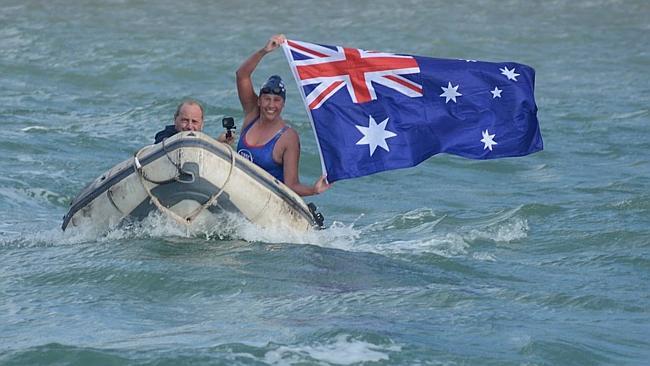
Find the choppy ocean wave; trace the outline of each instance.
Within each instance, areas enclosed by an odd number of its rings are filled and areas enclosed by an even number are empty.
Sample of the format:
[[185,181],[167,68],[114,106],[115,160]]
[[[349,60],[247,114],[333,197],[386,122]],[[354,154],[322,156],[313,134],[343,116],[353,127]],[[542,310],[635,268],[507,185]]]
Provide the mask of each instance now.
[[[646,1],[588,1],[439,3],[411,2],[338,2],[316,9],[308,3],[288,0],[265,6],[249,1],[139,3],[126,1],[72,3],[9,0],[0,11],[0,125],[0,167],[0,364],[7,365],[180,365],[612,365],[644,365],[649,358],[650,248],[649,100]],[[196,98],[206,106],[206,133],[218,136],[223,115],[243,120],[233,82],[238,65],[276,31],[298,40],[436,57],[522,62],[536,69],[536,102],[546,150],[523,158],[477,161],[446,155],[435,156],[416,167],[338,182],[326,194],[310,198],[325,215],[327,229],[296,235],[274,228],[261,229],[234,215],[183,227],[157,213],[140,222],[125,222],[105,231],[87,225],[64,232],[59,227],[71,201],[86,184],[142,147],[170,120],[182,98]],[[285,60],[279,52],[266,56],[253,76],[255,86],[276,72],[287,81],[287,101],[283,115],[301,136],[301,181],[312,183],[320,173],[319,155],[305,111]]]

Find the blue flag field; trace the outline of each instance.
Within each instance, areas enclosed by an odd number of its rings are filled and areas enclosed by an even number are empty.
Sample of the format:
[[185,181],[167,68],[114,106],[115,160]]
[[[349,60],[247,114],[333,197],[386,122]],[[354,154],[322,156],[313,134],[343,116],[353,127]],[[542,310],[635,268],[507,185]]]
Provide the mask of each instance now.
[[537,108],[534,98],[534,70],[529,66],[512,62],[493,63],[470,60],[441,59],[401,54],[386,53],[288,40],[283,47],[315,132],[324,172],[330,182],[367,175],[388,170],[412,167],[438,153],[447,153],[473,159],[490,159],[521,156],[543,150],[543,143],[536,114]]

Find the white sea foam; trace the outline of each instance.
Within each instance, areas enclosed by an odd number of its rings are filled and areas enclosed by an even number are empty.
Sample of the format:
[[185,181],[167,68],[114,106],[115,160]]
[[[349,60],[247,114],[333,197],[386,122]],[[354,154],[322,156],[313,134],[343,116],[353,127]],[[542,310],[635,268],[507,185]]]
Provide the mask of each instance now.
[[29,126],[21,129],[21,131],[25,132],[38,131],[46,131],[50,130],[48,127],[36,125],[37,126]]
[[358,363],[386,361],[390,359],[390,352],[399,352],[401,347],[393,344],[387,345],[377,345],[361,340],[354,339],[351,335],[341,334],[333,339],[331,343],[310,345],[280,346],[273,350],[267,352],[264,357],[264,362],[274,365],[290,365],[308,362],[324,362],[339,365],[349,365]]
[[[435,228],[430,226],[430,221],[423,222],[415,227],[404,228],[413,239],[377,241],[366,233],[375,231],[373,224],[365,227],[355,227],[355,223],[347,224],[335,222],[323,230],[312,230],[305,232],[293,232],[281,226],[263,228],[250,222],[235,214],[207,215],[201,216],[190,226],[181,225],[170,218],[158,212],[153,212],[142,221],[119,225],[116,221],[109,230],[93,226],[92,222],[83,223],[76,227],[70,226],[64,233],[59,228],[30,233],[21,233],[3,238],[3,244],[14,242],[24,245],[74,244],[91,241],[106,242],[135,238],[163,237],[200,238],[222,240],[242,240],[250,242],[309,244],[352,252],[368,252],[386,255],[401,254],[424,254],[429,253],[449,258],[469,255],[476,260],[489,261],[496,260],[493,254],[485,251],[473,252],[472,247],[476,241],[491,241],[495,243],[510,243],[527,237],[528,223],[524,218],[513,216],[502,221],[492,220],[478,223],[474,222],[470,227],[452,227],[450,233],[448,228]],[[421,226],[427,226],[427,230],[420,230]]]
[[[349,251],[359,251],[372,252],[380,254],[422,254],[429,253],[445,257],[470,256],[475,259],[486,261],[495,261],[495,257],[489,252],[473,252],[472,247],[478,241],[491,241],[498,244],[509,243],[526,238],[529,227],[526,219],[517,216],[518,208],[485,219],[474,220],[464,225],[438,225],[445,217],[432,220],[436,217],[429,212],[419,211],[413,211],[390,220],[386,220],[358,229],[358,234],[350,241],[326,243],[322,245]],[[393,227],[391,235],[398,237],[406,235],[415,238],[403,240],[393,240],[383,237],[369,239],[371,233],[384,230],[388,227]],[[416,221],[430,215],[430,220]],[[408,219],[417,219],[409,224],[404,223]],[[403,231],[403,235],[395,231]],[[396,226],[397,221],[401,224]]]
[[339,222],[335,222],[327,228],[322,230],[311,230],[304,232],[297,232],[288,230],[280,226],[265,228],[256,225],[246,221],[241,221],[237,234],[239,234],[241,239],[248,241],[258,241],[270,243],[283,243],[312,244],[324,247],[328,247],[342,249],[350,249],[353,245],[360,234],[359,230],[355,229],[352,224],[346,225]]
[[522,239],[527,237],[527,234],[529,227],[526,219],[520,218],[513,218],[506,221],[480,229],[474,229],[467,235],[467,239],[471,241],[482,239],[487,239],[499,243],[509,243],[513,241]]
[[[253,224],[237,214],[200,215],[195,222],[188,226],[180,224],[160,212],[155,211],[141,221],[119,225],[115,222],[109,225],[113,228],[107,230],[102,227],[95,227],[91,221],[81,223],[75,227],[70,226],[66,231],[64,236],[67,242],[82,242],[90,240],[107,241],[147,237],[182,237],[186,238],[199,237],[207,239],[228,240],[244,240],[250,242],[312,244],[327,247],[350,248],[358,237],[360,232],[351,225],[346,225],[336,222],[324,230],[311,230],[304,232],[296,232],[280,226],[266,228]],[[44,237],[49,237],[48,242],[51,238],[48,232]],[[32,237],[28,240],[40,239]]]
[[405,241],[397,241],[386,244],[380,248],[380,252],[402,254],[417,254],[430,253],[445,257],[452,257],[467,254],[468,244],[461,235],[454,233],[443,233],[434,235],[425,239],[417,239]]
[[488,261],[492,262],[496,261],[496,259],[492,254],[485,252],[475,252],[477,253],[473,253],[472,258],[473,258],[480,261]]

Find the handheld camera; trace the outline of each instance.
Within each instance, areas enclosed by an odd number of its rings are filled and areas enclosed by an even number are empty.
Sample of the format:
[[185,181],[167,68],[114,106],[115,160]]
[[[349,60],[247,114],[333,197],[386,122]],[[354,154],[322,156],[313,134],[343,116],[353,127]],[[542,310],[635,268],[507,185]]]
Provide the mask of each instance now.
[[232,130],[236,129],[235,123],[233,117],[224,117],[222,120],[222,125],[226,130],[226,138],[231,138],[232,134]]

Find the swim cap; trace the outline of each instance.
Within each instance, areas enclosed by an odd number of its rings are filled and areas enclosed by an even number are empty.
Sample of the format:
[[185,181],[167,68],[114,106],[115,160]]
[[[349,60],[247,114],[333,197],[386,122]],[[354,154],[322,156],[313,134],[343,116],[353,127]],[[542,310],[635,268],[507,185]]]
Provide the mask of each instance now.
[[276,75],[271,75],[268,79],[263,85],[260,90],[260,95],[265,94],[272,94],[281,96],[285,101],[286,97],[286,90],[283,82],[280,76]]

